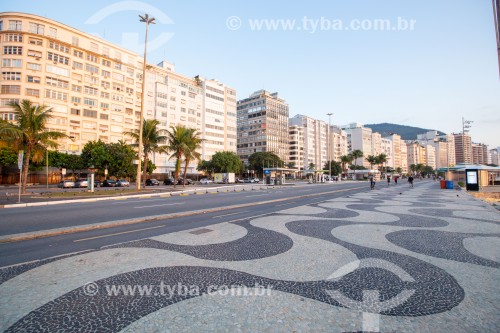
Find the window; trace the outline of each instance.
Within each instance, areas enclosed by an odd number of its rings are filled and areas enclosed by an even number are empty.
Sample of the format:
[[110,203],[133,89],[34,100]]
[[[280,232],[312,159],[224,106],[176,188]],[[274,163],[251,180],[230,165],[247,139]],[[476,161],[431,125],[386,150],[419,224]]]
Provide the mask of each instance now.
[[111,110],[114,111],[119,112],[123,112],[124,107],[120,105],[115,104],[111,104]]
[[80,115],[80,111],[81,110],[72,108],[70,111],[70,114],[73,115]]
[[40,83],[41,80],[40,77],[36,76],[27,76],[27,82],[32,83]]
[[75,36],[72,36],[72,45],[75,46],[79,46],[79,38]]
[[60,100],[65,101],[69,100],[68,99],[68,94],[62,92],[49,89],[46,89],[45,92],[45,97],[48,98]]
[[51,73],[68,77],[70,73],[68,69],[66,69],[51,65],[46,65],[46,71],[50,73]]
[[103,46],[102,50],[102,54],[107,57],[109,57],[109,49],[110,48],[106,47]]
[[79,103],[77,104],[81,103],[81,99],[80,97],[72,96],[71,98],[71,102],[74,103]]
[[83,64],[79,62],[73,61],[73,65],[74,69],[78,69],[81,70],[83,69]]
[[99,68],[97,67],[86,63],[85,66],[85,70],[92,73],[98,74],[99,72]]
[[10,104],[18,104],[20,100],[18,99],[6,98],[2,98],[4,99],[0,99],[0,106],[6,107],[4,106],[10,106]]
[[73,55],[80,58],[83,58],[83,53],[82,51],[74,50],[73,51]]
[[4,94],[20,94],[20,86],[18,85],[2,85],[1,88],[1,93]]
[[9,30],[21,31],[22,29],[22,21],[18,20],[9,20]]
[[47,54],[48,61],[49,60],[63,64],[68,65],[69,65],[69,57],[66,57],[55,53],[49,52]]
[[27,55],[31,57],[40,58],[42,57],[42,52],[33,50],[28,50]]
[[112,94],[112,100],[122,102],[124,102],[124,97],[118,94]]
[[103,59],[102,60],[102,65],[106,66],[107,67],[111,67],[111,61]]
[[0,31],[3,30],[3,21],[0,20]]
[[98,107],[96,106],[98,105],[97,100],[93,99],[92,99],[85,97],[84,100],[84,104],[86,105]]
[[104,98],[108,99],[110,98],[110,94],[106,92],[101,92],[100,96],[102,97],[100,98]]
[[4,41],[7,42],[22,42],[23,40],[23,35],[21,34],[5,34],[4,37]]
[[37,89],[26,88],[26,94],[27,96],[40,97],[40,91],[41,90]]
[[122,68],[122,64],[120,63],[115,62],[114,64],[114,68],[118,70],[121,70]]
[[82,87],[77,85],[72,85],[72,91],[79,92],[81,93],[82,91]]
[[44,45],[43,44],[43,41],[41,39],[37,38],[30,37],[29,40],[29,44],[40,46]]
[[22,46],[4,46],[3,54],[20,55],[22,55]]
[[2,59],[2,67],[18,68],[22,68],[22,60],[18,59],[13,59],[6,58]]
[[20,81],[21,79],[21,73],[19,72],[2,72],[2,78],[3,80]]
[[134,90],[132,88],[128,88],[127,86],[126,91],[126,93],[131,94],[133,94]]
[[97,43],[91,42],[90,43],[90,50],[93,52],[98,53],[99,48]]
[[108,120],[109,118],[110,117],[106,114],[100,114],[100,119],[104,120]]
[[110,88],[110,83],[106,81],[102,81],[101,84],[102,87],[106,89]]
[[70,51],[69,47],[66,46],[57,42],[51,41],[49,43],[49,47],[58,51],[64,52],[66,53],[70,53]]
[[97,118],[97,111],[93,110],[84,109],[83,115],[84,117]]
[[98,57],[92,54],[87,54],[87,60],[97,63],[98,63]]
[[40,71],[41,69],[41,65],[36,63],[28,63],[27,66],[27,68],[31,70]]
[[53,38],[57,38],[57,29],[55,28],[50,27],[49,30],[49,31],[48,35]]
[[84,93],[92,95],[98,95],[98,89],[96,88],[85,86],[84,89]]
[[43,35],[44,33],[44,25],[31,22],[29,24],[29,32],[31,33]]
[[118,81],[124,82],[124,75],[119,73],[113,72],[113,76],[112,74],[113,79],[117,80]]
[[69,87],[69,82],[55,78],[47,76],[46,79],[46,84],[52,86],[60,88],[68,89]]
[[103,77],[109,78],[111,75],[111,73],[109,71],[101,70],[101,73]]

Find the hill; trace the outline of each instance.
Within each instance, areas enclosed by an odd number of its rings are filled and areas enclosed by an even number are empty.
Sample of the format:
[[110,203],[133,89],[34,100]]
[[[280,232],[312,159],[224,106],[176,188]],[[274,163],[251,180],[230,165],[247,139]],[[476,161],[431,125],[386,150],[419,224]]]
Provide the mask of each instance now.
[[[417,134],[421,134],[434,129],[428,129],[410,126],[396,124],[386,123],[381,123],[379,124],[365,124],[364,126],[372,129],[373,132],[378,132],[383,136],[381,137],[387,136],[393,133],[400,135],[404,140],[413,140],[417,139]],[[438,135],[444,135],[445,133],[438,131]]]

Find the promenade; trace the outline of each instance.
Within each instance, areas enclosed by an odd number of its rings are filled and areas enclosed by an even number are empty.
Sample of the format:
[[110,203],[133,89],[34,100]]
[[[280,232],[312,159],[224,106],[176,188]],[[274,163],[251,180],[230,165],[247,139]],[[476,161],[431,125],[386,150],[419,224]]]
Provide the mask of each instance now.
[[0,332],[302,332],[497,332],[500,328],[500,217],[498,211],[460,191],[439,189],[437,182],[423,181],[410,188],[405,184],[387,186],[378,182],[376,190],[282,210],[263,216],[173,233],[106,247],[99,250],[44,260],[0,269]]

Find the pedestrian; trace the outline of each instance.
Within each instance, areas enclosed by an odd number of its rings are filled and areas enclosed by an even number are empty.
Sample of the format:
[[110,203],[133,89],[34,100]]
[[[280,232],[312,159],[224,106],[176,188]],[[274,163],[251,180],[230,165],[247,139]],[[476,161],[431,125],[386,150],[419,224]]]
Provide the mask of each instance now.
[[390,182],[391,178],[389,174],[387,177],[387,182],[388,186],[390,186]]
[[375,186],[375,181],[373,176],[369,176],[371,190],[374,190]]
[[394,176],[394,180],[396,186],[397,185],[398,177],[397,175],[395,178]]
[[414,180],[412,176],[410,175],[408,178],[408,182],[410,187],[413,188],[413,180]]

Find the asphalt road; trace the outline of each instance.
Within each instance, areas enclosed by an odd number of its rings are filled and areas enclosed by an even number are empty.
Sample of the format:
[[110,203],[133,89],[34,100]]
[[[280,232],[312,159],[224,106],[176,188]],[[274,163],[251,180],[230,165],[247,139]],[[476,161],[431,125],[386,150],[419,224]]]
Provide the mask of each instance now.
[[[320,202],[370,189],[368,183],[349,183],[317,184],[298,186],[285,186],[277,189],[231,192],[212,194],[122,200],[116,201],[105,201],[90,203],[75,203],[60,205],[4,209],[0,210],[0,235],[5,235],[56,228],[156,215],[169,214],[252,203],[256,205],[226,210],[114,227],[17,242],[0,244],[0,267],[82,251],[95,249],[108,245],[174,232],[211,225],[217,223],[235,221],[272,213],[276,211],[301,205]],[[284,200],[276,202],[277,198]]]

